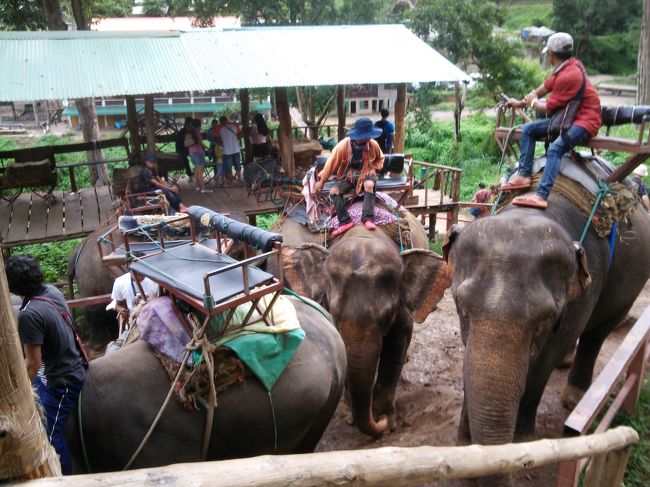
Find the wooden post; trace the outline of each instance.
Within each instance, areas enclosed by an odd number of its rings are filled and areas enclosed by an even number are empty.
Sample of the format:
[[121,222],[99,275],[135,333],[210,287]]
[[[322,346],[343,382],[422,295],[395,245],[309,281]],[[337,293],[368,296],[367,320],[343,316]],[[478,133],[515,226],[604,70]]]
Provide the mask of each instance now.
[[131,147],[131,151],[133,158],[136,162],[140,162],[141,158],[141,147],[139,130],[137,116],[137,110],[134,96],[126,96],[127,118],[127,124],[130,136]]
[[49,443],[35,404],[33,392],[29,381],[10,298],[4,267],[4,260],[0,254],[0,437],[0,480],[29,479],[50,476],[60,476],[61,472],[58,457],[54,449]]
[[245,154],[244,160],[248,162],[252,160],[252,147],[249,139],[250,127],[250,97],[248,89],[240,89],[240,111],[242,126],[242,132],[244,140]]
[[147,154],[155,154],[155,122],[154,103],[154,99],[152,94],[147,94],[144,98],[145,124],[146,138],[147,149],[146,150]]
[[404,122],[406,110],[406,83],[402,83],[397,86],[397,96],[394,111],[395,126],[394,145],[394,152],[399,153],[404,153],[405,129],[405,122]]
[[617,486],[622,486],[626,466],[630,452],[630,447],[616,451],[612,451],[593,457],[585,473],[584,487]]
[[287,176],[293,177],[295,173],[295,168],[293,156],[293,143],[291,135],[292,131],[287,89],[284,87],[277,87],[275,91],[276,106],[279,120],[278,139],[282,164]]
[[346,135],[346,122],[345,99],[345,85],[337,85],[337,105],[338,123],[337,142],[343,139]]

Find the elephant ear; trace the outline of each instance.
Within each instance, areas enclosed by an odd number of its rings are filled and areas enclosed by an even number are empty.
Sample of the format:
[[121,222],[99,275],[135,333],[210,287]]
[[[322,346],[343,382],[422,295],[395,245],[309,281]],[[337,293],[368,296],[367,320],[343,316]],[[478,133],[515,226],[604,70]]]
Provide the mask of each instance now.
[[412,249],[402,253],[404,268],[401,285],[403,301],[412,314],[414,320],[418,323],[422,323],[442,298],[446,289],[451,282],[447,264],[440,255],[430,251],[421,249]]
[[322,304],[325,291],[325,278],[323,262],[329,254],[328,250],[322,246],[310,243],[307,243],[297,247],[287,246],[283,246],[281,252],[281,259],[284,279],[287,286],[297,293]]
[[568,296],[568,302],[572,301],[578,298],[582,293],[586,289],[590,286],[592,279],[588,269],[588,263],[586,254],[581,244],[574,241],[573,244],[575,249],[578,268],[574,277],[569,287]]
[[444,239],[442,247],[443,256],[444,262],[449,262],[449,256],[451,249],[453,243],[459,235],[462,229],[459,225],[455,224],[450,227],[450,228],[447,232]]

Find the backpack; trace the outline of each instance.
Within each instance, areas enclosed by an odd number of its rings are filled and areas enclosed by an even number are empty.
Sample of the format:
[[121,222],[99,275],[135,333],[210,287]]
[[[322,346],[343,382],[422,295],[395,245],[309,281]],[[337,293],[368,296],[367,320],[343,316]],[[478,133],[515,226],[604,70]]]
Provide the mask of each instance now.
[[386,151],[386,141],[387,143],[386,129],[387,121],[383,119],[382,119],[373,124],[377,127],[382,129],[382,134],[373,140],[377,141],[382,151]]

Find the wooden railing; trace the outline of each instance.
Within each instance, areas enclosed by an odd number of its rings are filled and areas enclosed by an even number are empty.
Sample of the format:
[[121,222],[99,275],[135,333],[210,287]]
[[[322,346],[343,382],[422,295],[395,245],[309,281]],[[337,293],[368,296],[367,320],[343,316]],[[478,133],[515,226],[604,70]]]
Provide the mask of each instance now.
[[[622,409],[632,416],[635,412],[643,380],[644,367],[650,354],[648,343],[650,336],[650,306],[642,314],[609,361],[580,401],[565,422],[565,434],[574,435],[585,435],[604,410],[606,410],[594,432],[599,433],[607,430],[618,411]],[[574,487],[578,485],[578,477],[588,461],[583,459],[563,462],[559,464],[557,487]],[[601,485],[620,485],[614,483]],[[611,402],[607,404],[613,395]]]

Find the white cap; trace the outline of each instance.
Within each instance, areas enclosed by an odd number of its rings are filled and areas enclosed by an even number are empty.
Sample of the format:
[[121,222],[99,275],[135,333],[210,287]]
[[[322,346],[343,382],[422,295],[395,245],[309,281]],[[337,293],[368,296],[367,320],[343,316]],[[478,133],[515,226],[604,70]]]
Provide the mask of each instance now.
[[646,165],[645,164],[641,164],[633,170],[633,174],[637,175],[641,177],[646,177],[648,174],[648,170]]
[[559,32],[552,35],[547,39],[547,43],[542,52],[545,53],[549,50],[554,53],[565,53],[573,51],[573,39],[571,35],[563,32]]

